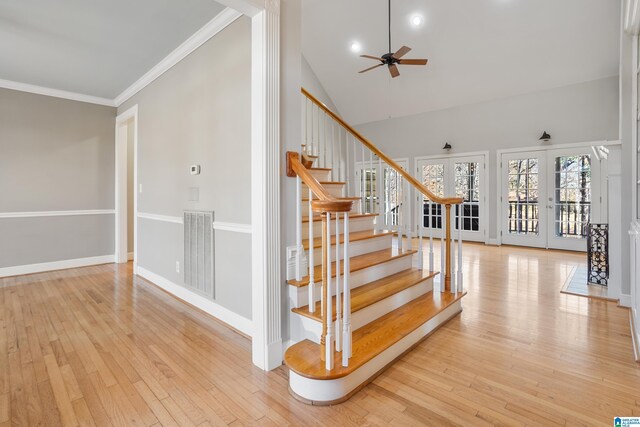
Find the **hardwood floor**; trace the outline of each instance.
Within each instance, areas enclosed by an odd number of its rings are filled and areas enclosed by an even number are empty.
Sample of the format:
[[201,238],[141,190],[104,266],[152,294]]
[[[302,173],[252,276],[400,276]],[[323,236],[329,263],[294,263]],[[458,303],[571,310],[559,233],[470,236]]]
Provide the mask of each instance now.
[[26,276],[0,279],[0,425],[302,425],[612,425],[613,416],[640,416],[640,366],[633,361],[628,312],[612,303],[559,293],[573,267],[584,262],[584,254],[465,244],[464,258],[466,290],[463,313],[445,325],[349,401],[335,407],[313,407],[302,404],[289,395],[285,367],[266,374],[251,365],[250,341],[199,311],[179,301],[141,279],[131,277],[131,267],[108,265]]

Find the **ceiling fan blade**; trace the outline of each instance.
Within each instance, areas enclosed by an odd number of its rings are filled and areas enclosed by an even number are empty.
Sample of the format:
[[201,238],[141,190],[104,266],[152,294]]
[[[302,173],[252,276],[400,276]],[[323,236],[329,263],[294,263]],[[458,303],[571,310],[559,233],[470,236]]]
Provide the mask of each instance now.
[[427,59],[400,59],[398,63],[402,65],[426,65],[428,61]]
[[398,77],[400,74],[398,69],[396,65],[394,64],[392,64],[388,66],[392,78]]
[[402,46],[397,52],[392,55],[393,58],[398,59],[399,59],[406,54],[412,49],[406,46]]
[[370,67],[361,71],[358,72],[360,73],[364,73],[373,69],[380,67],[385,64],[377,64],[377,65]]
[[383,62],[383,59],[378,57],[367,55],[360,55],[360,57],[365,58],[377,60]]

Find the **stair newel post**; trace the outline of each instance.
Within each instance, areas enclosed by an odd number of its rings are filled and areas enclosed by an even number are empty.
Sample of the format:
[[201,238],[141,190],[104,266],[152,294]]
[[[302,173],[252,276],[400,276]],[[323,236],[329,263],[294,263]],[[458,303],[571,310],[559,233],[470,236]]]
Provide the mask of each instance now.
[[458,242],[457,240],[458,246],[457,250],[458,258],[458,267],[456,285],[457,292],[463,292],[463,284],[462,261],[462,240],[461,236],[462,226],[462,211],[463,205],[461,204],[457,206],[459,206],[458,224]]
[[445,242],[446,232],[446,224],[443,209],[444,205],[438,204],[436,207],[437,210],[439,205],[440,215],[440,229],[441,233],[440,242],[441,249],[440,258],[441,262],[440,273],[440,291],[443,292],[445,291],[446,262]]
[[351,297],[350,284],[350,265],[349,242],[349,213],[345,211],[344,220],[344,235],[343,276],[344,314],[342,335],[343,333],[342,344],[342,365],[347,368],[351,354],[351,344],[352,340],[351,323],[351,305],[350,301]]
[[451,288],[450,292],[455,293],[456,291],[456,233],[458,209],[458,205],[453,205],[452,207],[453,211],[451,221],[452,221],[451,228],[451,248],[450,252],[451,264],[450,274],[451,282]]
[[432,272],[434,271],[434,262],[433,239],[433,220],[432,203],[430,199],[427,202],[428,217],[429,225],[429,271]]
[[298,176],[296,176],[296,244],[295,275],[297,281],[300,281],[302,277],[301,266],[301,258],[303,250],[302,239],[302,201],[301,178]]
[[311,313],[315,312],[315,265],[314,254],[315,250],[314,239],[313,214],[312,206],[313,194],[312,190],[309,188],[308,195],[309,202],[308,209],[308,240],[309,244],[308,257],[309,283],[308,288],[309,310]]
[[[341,331],[342,308],[341,299],[342,294],[341,287],[340,258],[340,240],[339,236],[341,231],[340,226],[340,213],[336,212],[336,225],[335,229],[336,241],[335,253],[336,285],[336,320],[335,327],[336,331],[335,336],[336,350],[341,351],[342,347],[342,343],[340,331]],[[345,240],[348,237],[344,236]]]
[[325,303],[326,312],[325,313],[326,334],[325,343],[325,354],[326,370],[332,370],[334,366],[334,333],[333,310],[332,287],[332,274],[333,276],[331,257],[331,213],[326,211],[326,227],[327,239],[325,240],[326,260],[326,279],[324,287]]
[[445,260],[445,264],[444,291],[451,292],[451,272],[452,274],[451,265],[452,252],[451,237],[451,204],[445,204],[445,213],[446,211],[445,220],[443,224],[445,230],[445,237],[444,235],[445,247],[444,254]]

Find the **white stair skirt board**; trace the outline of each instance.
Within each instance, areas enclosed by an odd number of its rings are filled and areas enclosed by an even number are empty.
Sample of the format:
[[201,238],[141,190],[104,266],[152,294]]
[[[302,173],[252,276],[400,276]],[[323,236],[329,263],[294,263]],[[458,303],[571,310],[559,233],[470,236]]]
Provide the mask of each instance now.
[[[358,217],[350,218],[349,227],[351,232],[371,230],[374,229],[374,221],[377,216],[371,215],[363,217]],[[322,228],[322,220],[318,219],[313,221],[314,238],[321,238]],[[302,236],[308,236],[308,222],[304,222],[302,225]],[[335,215],[332,215],[332,220],[331,235],[335,235]],[[344,230],[342,226],[338,233],[342,235]],[[343,223],[343,217],[341,214],[341,223]]]
[[[344,197],[344,190],[345,184],[326,184],[326,183],[322,185],[330,195],[334,197]],[[306,184],[302,184],[302,192],[303,198],[307,198],[309,189]],[[317,197],[314,193],[314,199],[317,199]]]
[[169,280],[138,265],[137,270],[137,274],[148,281],[189,304],[207,313],[236,330],[249,337],[253,336],[253,325],[252,321],[241,316],[200,295],[199,295],[184,287],[174,283]]
[[[394,310],[427,293],[433,290],[433,279],[428,279],[411,287],[390,296],[367,307],[352,313],[351,318],[352,330],[356,330]],[[322,330],[322,323],[308,317],[296,313],[292,313],[301,324],[301,329],[303,332],[303,339],[308,339],[319,344]]]
[[114,255],[102,255],[104,256],[99,256],[66,260],[24,265],[0,268],[0,277],[5,277],[29,274],[66,269],[76,268],[109,263],[114,263],[115,259]]
[[[385,262],[356,271],[351,273],[350,282],[350,288],[352,289],[400,272],[412,268],[413,256],[408,255]],[[290,296],[292,307],[298,308],[308,304],[308,286],[296,287],[290,285]],[[321,295],[321,290],[319,284],[322,279],[318,278],[318,282],[314,287],[314,294],[316,301],[320,299]],[[332,281],[332,295],[335,295],[335,277]]]
[[[369,253],[386,249],[391,247],[393,238],[393,234],[389,234],[371,238],[355,241],[351,241],[349,245],[349,250],[351,257],[353,257]],[[322,264],[322,248],[319,247],[314,249],[314,263],[316,266]],[[336,257],[335,244],[331,246],[331,261],[334,262]],[[343,259],[343,242],[341,242],[340,247],[341,249],[340,258]],[[303,270],[306,276],[307,271]]]
[[462,311],[461,300],[459,300],[423,324],[411,333],[347,376],[331,380],[317,380],[304,377],[290,370],[290,388],[298,397],[316,404],[326,404],[337,403],[347,398],[362,385],[366,384],[382,370],[447,321]]

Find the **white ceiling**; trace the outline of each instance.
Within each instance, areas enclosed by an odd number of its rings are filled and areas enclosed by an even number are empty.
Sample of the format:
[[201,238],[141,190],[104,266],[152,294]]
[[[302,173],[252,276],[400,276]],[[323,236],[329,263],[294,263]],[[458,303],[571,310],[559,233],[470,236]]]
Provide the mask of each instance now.
[[[375,61],[360,58],[349,49],[352,41],[360,41],[363,53],[379,56],[387,52],[387,0],[303,0],[302,46],[304,55],[347,122],[358,124],[489,100],[618,75],[620,0],[392,0],[392,51],[405,44],[413,49],[405,58],[429,58],[428,66],[399,66],[401,76],[392,80],[385,66],[361,75],[357,71],[375,65]],[[423,26],[417,30],[409,25],[409,17],[418,12],[426,18]]]
[[119,0],[99,1],[77,0],[2,0],[0,6],[0,79],[24,83],[99,97],[113,99],[159,62],[224,9],[222,5],[212,0],[189,0],[187,5],[182,0]]

